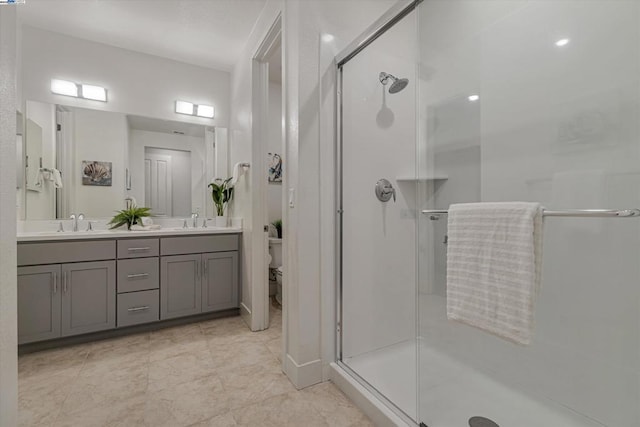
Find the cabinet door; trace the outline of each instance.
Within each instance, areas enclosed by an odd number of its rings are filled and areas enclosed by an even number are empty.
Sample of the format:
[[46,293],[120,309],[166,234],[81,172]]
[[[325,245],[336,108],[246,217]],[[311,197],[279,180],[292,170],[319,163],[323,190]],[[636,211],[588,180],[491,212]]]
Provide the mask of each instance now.
[[202,255],[203,263],[202,304],[202,311],[206,312],[238,307],[239,303],[238,298],[238,253],[234,251],[232,252],[227,252],[207,253]]
[[24,267],[18,268],[17,282],[18,286],[18,343],[20,344],[56,338],[60,337],[61,317],[61,265],[46,265],[44,266]]
[[81,334],[115,328],[116,310],[116,266],[115,261],[104,261],[100,262],[87,262],[62,265],[62,336],[67,336]]
[[161,258],[161,267],[160,290],[161,306],[160,315],[161,319],[166,319],[197,314],[201,312],[201,279],[200,275],[201,265],[201,254],[193,255],[166,256]]

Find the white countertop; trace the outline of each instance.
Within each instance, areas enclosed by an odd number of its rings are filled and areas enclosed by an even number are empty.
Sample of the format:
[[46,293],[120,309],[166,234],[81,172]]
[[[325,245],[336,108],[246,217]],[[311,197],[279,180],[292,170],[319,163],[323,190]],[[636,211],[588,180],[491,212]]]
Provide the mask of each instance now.
[[119,229],[115,230],[106,230],[84,231],[72,232],[68,231],[62,232],[48,231],[26,232],[21,232],[17,233],[17,241],[22,242],[45,241],[85,240],[124,238],[166,237],[173,236],[211,235],[214,234],[233,234],[242,233],[242,228],[226,227],[208,227],[206,228],[165,228],[157,230],[143,231],[131,231]]

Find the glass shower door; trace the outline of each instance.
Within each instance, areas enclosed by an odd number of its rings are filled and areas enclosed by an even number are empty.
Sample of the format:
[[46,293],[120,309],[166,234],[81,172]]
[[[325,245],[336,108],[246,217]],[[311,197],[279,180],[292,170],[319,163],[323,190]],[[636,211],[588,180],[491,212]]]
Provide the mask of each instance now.
[[341,362],[371,387],[396,405],[412,419],[416,419],[416,318],[415,314],[416,278],[416,201],[415,58],[415,12],[395,25],[341,67],[341,119],[342,127],[341,150],[342,168],[341,179],[342,197],[341,248]]
[[[419,209],[447,209],[452,202],[535,201],[550,209],[618,209],[640,207],[640,1],[494,1],[426,0],[418,6],[418,130],[419,173],[427,178],[419,183]],[[535,307],[536,329],[531,346],[513,344],[481,330],[446,319],[446,250],[447,216],[422,214],[418,221],[418,365],[419,378],[418,419],[430,427],[469,425],[470,420],[490,419],[500,426],[537,427],[607,426],[624,427],[640,426],[640,218],[544,218],[542,287]]]

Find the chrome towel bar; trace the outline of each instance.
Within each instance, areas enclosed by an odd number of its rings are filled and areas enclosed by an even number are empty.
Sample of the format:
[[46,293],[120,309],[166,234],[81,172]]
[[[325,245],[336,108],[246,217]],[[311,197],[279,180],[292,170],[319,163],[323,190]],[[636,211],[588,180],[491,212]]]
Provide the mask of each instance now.
[[[551,210],[543,209],[543,216],[566,217],[636,217],[640,216],[640,209],[625,209],[619,210],[597,209],[573,210]],[[448,214],[448,210],[421,210],[422,214],[432,215],[431,219],[436,219],[438,215],[443,215]]]

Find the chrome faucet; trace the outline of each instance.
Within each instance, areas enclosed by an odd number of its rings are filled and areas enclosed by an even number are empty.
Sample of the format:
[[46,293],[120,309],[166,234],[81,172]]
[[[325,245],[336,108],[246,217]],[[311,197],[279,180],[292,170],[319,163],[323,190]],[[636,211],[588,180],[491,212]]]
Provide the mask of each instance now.
[[192,213],[191,217],[193,220],[193,228],[197,228],[197,220],[199,216],[199,214],[197,213]]
[[84,215],[81,213],[77,215],[72,213],[70,216],[70,219],[73,220],[73,226],[72,228],[73,232],[77,232],[78,230],[78,221],[82,220],[84,219]]

